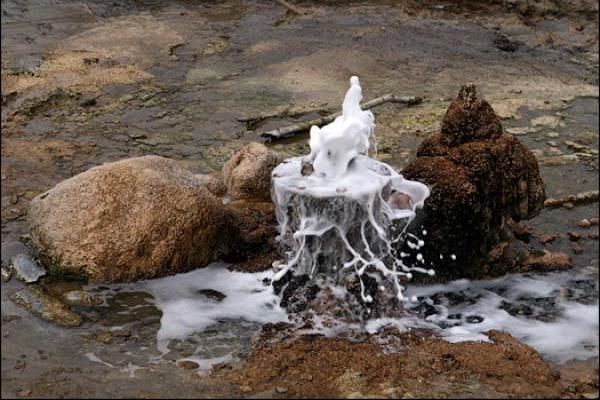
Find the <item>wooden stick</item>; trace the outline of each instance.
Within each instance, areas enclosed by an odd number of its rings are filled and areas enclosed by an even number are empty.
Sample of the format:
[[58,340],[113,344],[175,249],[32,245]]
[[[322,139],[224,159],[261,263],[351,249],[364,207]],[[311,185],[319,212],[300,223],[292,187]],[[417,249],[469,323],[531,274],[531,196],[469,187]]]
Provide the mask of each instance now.
[[[341,115],[341,112],[329,115],[309,121],[305,121],[262,133],[261,137],[272,139],[279,139],[294,136],[296,133],[308,130],[314,125],[318,125],[318,126],[332,122],[337,117]],[[418,104],[422,102],[422,98],[413,96],[396,96],[392,94],[386,94],[386,95],[376,98],[361,104],[361,109],[369,109],[387,102],[401,103],[409,106]]]
[[284,0],[276,0],[277,2],[278,3],[282,5],[288,9],[296,13],[297,14],[302,15],[306,14],[306,12],[302,10],[301,10],[295,6]]

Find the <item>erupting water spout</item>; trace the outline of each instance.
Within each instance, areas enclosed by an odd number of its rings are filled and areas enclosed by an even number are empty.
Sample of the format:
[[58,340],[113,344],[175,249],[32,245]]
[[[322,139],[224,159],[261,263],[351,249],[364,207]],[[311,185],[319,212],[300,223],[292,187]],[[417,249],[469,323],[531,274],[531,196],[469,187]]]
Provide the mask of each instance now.
[[406,232],[406,228],[429,195],[429,189],[423,184],[405,179],[391,167],[368,156],[370,146],[374,143],[374,115],[369,111],[361,109],[362,90],[357,77],[352,76],[343,104],[343,113],[331,123],[321,128],[313,126],[310,132],[311,153],[305,157],[289,158],[275,168],[272,174],[272,195],[276,208],[279,225],[279,240],[287,258],[273,279],[277,281],[290,272],[296,275],[305,274],[312,280],[320,279],[339,284],[353,274],[360,281],[360,295],[363,303],[371,303],[377,291],[384,291],[387,284],[391,285],[398,299],[404,300],[400,278],[411,279],[413,271],[433,275],[434,271],[425,267],[425,260],[417,254],[415,266],[408,263],[406,254],[398,250],[398,242],[408,240],[417,252],[424,242]]

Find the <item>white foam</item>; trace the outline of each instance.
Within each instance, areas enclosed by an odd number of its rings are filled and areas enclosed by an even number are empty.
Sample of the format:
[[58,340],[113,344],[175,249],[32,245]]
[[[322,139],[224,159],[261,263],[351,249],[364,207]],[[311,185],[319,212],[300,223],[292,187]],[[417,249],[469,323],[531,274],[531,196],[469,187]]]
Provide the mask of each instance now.
[[[438,313],[427,317],[425,322],[428,326],[450,342],[472,341],[489,341],[485,333],[490,330],[498,330],[508,332],[519,340],[531,346],[546,358],[555,362],[564,362],[571,359],[586,359],[590,357],[598,356],[599,340],[598,328],[599,308],[598,304],[583,304],[561,299],[561,295],[569,281],[575,278],[572,273],[555,273],[551,274],[526,276],[516,274],[489,281],[477,281],[459,280],[443,285],[413,286],[406,291],[409,296],[426,298],[423,301],[433,304],[428,298],[437,293],[466,291],[471,298],[477,298],[475,304],[460,304],[451,306],[447,304],[435,305]],[[517,303],[525,298],[545,298],[556,297],[555,307],[558,314],[554,320],[547,322],[523,316],[515,316],[500,308],[501,302]],[[473,315],[484,317],[480,323],[468,323],[463,320],[460,326],[452,326],[442,329],[437,325],[441,323],[456,323],[456,320],[448,319],[448,315],[461,313],[463,317]],[[406,326],[424,327],[423,323],[418,321],[413,325],[414,320],[385,321],[405,328]],[[380,321],[373,321],[370,326],[376,328]],[[419,304],[407,304],[407,307],[415,307]]]
[[[160,352],[167,353],[168,343],[174,339],[184,339],[207,328],[222,319],[238,319],[262,323],[282,321],[288,319],[285,313],[278,305],[279,300],[274,294],[271,286],[263,284],[263,279],[272,277],[272,272],[251,273],[232,272],[226,269],[227,265],[223,263],[214,263],[207,267],[186,273],[158,279],[140,282],[135,289],[147,291],[153,295],[156,307],[162,311],[161,325],[157,335],[157,345]],[[211,289],[223,293],[226,297],[219,302],[197,292],[203,289]]]

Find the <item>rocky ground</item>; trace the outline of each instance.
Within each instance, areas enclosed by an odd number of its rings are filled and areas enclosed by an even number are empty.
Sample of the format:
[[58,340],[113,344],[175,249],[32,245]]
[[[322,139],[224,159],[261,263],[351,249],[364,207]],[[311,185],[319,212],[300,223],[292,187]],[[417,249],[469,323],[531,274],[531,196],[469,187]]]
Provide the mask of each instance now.
[[[298,16],[272,1],[234,1],[222,4],[199,2],[88,2],[11,1],[2,2],[2,125],[1,204],[2,263],[27,250],[27,209],[32,198],[63,180],[102,163],[140,155],[159,155],[173,159],[196,174],[218,171],[237,148],[260,139],[260,132],[336,110],[351,74],[360,76],[367,100],[387,93],[423,96],[423,104],[405,108],[389,103],[375,109],[379,158],[402,170],[416,155],[417,145],[438,128],[446,109],[463,83],[472,81],[502,119],[502,124],[534,152],[550,199],[598,189],[598,55],[597,2],[582,1],[424,2],[296,2],[307,14]],[[451,346],[434,338],[418,344],[401,335],[389,334],[398,345],[420,350],[418,357],[388,354],[373,339],[354,346],[345,340],[307,339],[281,344],[250,353],[247,363],[219,368],[211,376],[174,361],[186,354],[185,343],[175,347],[165,361],[156,361],[155,336],[161,312],[146,301],[147,294],[116,293],[107,307],[83,309],[79,328],[63,328],[41,321],[8,299],[25,286],[15,278],[2,283],[2,397],[177,397],[318,396],[328,392],[339,396],[488,396],[598,396],[596,360],[550,366],[515,340],[499,335],[496,344]],[[548,207],[522,228],[532,247],[567,253],[576,267],[595,273],[597,298],[598,244],[597,203],[568,202],[558,207]],[[323,366],[340,369],[341,355],[356,351],[355,368],[334,382],[318,375]],[[269,145],[292,154],[307,153],[306,135]],[[240,354],[247,357],[252,329],[221,326],[239,339]],[[409,378],[391,386],[389,380],[402,375],[398,365],[415,366],[414,378],[435,382],[418,386]],[[488,372],[467,360],[480,358],[483,351],[494,355],[501,366]],[[80,288],[81,284],[59,282],[48,282],[46,290],[58,296]],[[524,379],[514,372],[522,363],[541,366],[538,375]],[[442,383],[438,375],[452,374],[455,384]],[[218,348],[218,339],[206,333],[205,342]],[[67,325],[72,315],[63,313]]]

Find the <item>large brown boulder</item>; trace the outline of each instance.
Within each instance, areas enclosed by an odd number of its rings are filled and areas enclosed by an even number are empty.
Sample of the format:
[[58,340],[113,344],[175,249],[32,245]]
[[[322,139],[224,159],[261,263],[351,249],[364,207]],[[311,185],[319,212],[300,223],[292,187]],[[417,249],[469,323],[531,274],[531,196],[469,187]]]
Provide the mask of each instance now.
[[[506,268],[501,268],[497,253],[498,245],[513,238],[508,226],[516,221],[532,218],[539,213],[546,197],[535,156],[514,136],[504,133],[501,125],[491,106],[484,99],[477,99],[474,85],[466,85],[461,89],[457,98],[450,106],[443,120],[441,130],[429,136],[419,147],[416,159],[401,172],[406,178],[422,181],[431,187],[431,195],[415,222],[416,233],[421,235],[422,228],[428,233],[425,237],[426,244],[422,252],[426,260],[433,262],[438,274],[446,278],[467,277],[471,278],[504,273]],[[510,260],[512,255],[501,258]]]
[[222,202],[209,192],[201,181],[174,161],[156,156],[146,156],[101,165],[64,181],[32,200],[28,216],[31,228],[31,237],[42,261],[48,266],[83,276],[94,282],[130,281],[181,272],[207,264],[226,250],[221,244],[225,212]]
[[242,199],[271,202],[270,192],[271,186],[271,172],[276,166],[284,160],[285,155],[271,150],[262,144],[255,142],[251,142],[235,153],[225,164],[223,168],[223,176],[228,192],[232,199],[237,200]]

